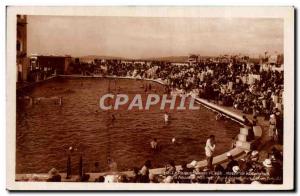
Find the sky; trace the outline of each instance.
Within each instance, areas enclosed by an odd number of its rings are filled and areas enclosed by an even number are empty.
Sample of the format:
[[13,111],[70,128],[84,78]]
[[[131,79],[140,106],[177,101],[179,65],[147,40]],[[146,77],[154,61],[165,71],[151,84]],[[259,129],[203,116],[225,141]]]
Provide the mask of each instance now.
[[241,54],[253,56],[257,56],[267,51],[270,53],[278,52],[283,54],[283,19],[253,18],[166,18],[150,17],[124,17],[82,16],[28,16],[27,21],[28,22],[27,29],[28,54],[85,56],[88,55],[98,55],[131,58],[142,58],[176,56],[186,56],[192,54],[211,56],[226,54]]

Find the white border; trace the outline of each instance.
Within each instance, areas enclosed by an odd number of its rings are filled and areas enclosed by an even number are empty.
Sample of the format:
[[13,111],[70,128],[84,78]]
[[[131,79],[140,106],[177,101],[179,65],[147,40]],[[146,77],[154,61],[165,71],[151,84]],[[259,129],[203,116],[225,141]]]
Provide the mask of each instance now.
[[[6,159],[7,169],[7,182],[6,186],[8,189],[23,190],[71,190],[147,190],[226,190],[248,190],[252,189],[259,190],[280,190],[293,189],[294,170],[293,166],[294,160],[294,107],[292,103],[294,103],[294,13],[292,7],[170,7],[89,7],[9,7],[7,11],[7,67],[6,81],[7,105],[7,128],[6,135],[7,155]],[[284,141],[284,185],[263,185],[259,186],[255,185],[235,185],[195,184],[184,185],[174,184],[106,184],[82,183],[63,183],[29,182],[14,182],[15,168],[15,108],[15,86],[16,76],[15,71],[16,53],[15,49],[16,17],[14,17],[17,13],[29,15],[82,15],[105,16],[123,16],[164,17],[239,17],[255,18],[257,17],[278,18],[284,18],[284,47],[285,67],[284,80],[285,78],[284,111],[284,128],[285,132]]]

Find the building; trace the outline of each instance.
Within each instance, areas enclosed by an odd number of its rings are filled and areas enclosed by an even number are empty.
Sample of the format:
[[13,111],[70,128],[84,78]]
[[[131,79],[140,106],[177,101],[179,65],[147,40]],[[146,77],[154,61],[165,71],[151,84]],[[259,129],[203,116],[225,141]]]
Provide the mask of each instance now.
[[283,71],[284,63],[284,55],[282,54],[278,54],[277,52],[270,54],[267,52],[266,51],[264,56],[261,55],[260,58],[260,63],[262,66],[262,70],[266,70],[281,71],[279,72]]
[[196,55],[193,54],[189,56],[188,59],[188,63],[190,64],[194,64],[198,62],[198,58],[200,58]]
[[190,64],[189,63],[185,62],[172,62],[171,64],[172,66],[181,67],[186,67]]
[[271,64],[277,64],[278,55],[276,53],[274,54],[269,55],[268,59],[268,63]]
[[28,76],[30,79],[30,81],[37,81],[42,80],[52,75],[53,74],[67,74],[69,70],[69,67],[72,62],[72,57],[70,56],[62,56],[42,55],[31,55],[30,58],[30,65],[28,71]]
[[278,54],[277,59],[277,64],[279,65],[283,65],[284,63],[284,55],[282,54]]
[[27,57],[27,17],[24,15],[17,15],[17,23],[16,42],[16,64],[17,76],[17,80],[18,82],[25,81],[27,80],[29,60]]

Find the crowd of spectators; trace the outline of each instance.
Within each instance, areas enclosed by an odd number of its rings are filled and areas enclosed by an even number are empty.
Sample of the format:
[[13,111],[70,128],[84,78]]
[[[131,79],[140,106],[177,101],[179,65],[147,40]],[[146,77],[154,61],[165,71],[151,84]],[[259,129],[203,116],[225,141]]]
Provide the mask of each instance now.
[[124,76],[140,78],[162,79],[167,86],[165,91],[179,90],[183,93],[194,93],[199,97],[211,101],[220,105],[232,107],[237,110],[241,111],[245,114],[251,114],[255,120],[260,116],[266,120],[270,120],[270,124],[275,126],[273,130],[270,130],[270,137],[275,138],[278,142],[282,142],[283,128],[283,71],[274,70],[270,65],[242,62],[244,63],[230,62],[207,61],[199,63],[174,65],[168,62],[125,62],[117,60],[108,60],[98,65],[99,69],[94,68],[93,70],[97,70],[99,74],[113,76]]
[[[184,163],[176,167],[174,161],[169,161],[166,165],[163,172],[159,174],[155,174],[150,171],[152,168],[150,160],[147,160],[141,168],[133,168],[133,172],[121,173],[115,172],[99,176],[94,179],[91,179],[89,174],[84,174],[79,178],[76,181],[86,182],[91,181],[106,183],[192,183],[215,184],[282,184],[283,170],[282,172],[283,164],[283,159],[282,152],[273,147],[269,153],[265,156],[261,157],[262,153],[256,150],[249,151],[241,158],[236,160],[230,153],[227,153],[227,162],[223,164],[216,164],[210,169],[207,167],[198,167],[197,162],[193,161],[190,163]],[[56,169],[52,168],[49,172],[47,181],[56,182],[61,181],[61,177]]]
[[130,177],[125,175],[117,176],[116,175],[115,182],[128,182],[151,183],[199,183],[222,184],[249,184],[253,183],[262,184],[282,184],[282,162],[283,160],[281,152],[273,147],[271,151],[263,161],[260,159],[260,152],[256,151],[249,151],[242,159],[236,160],[234,158],[231,154],[227,153],[228,163],[214,165],[211,170],[207,167],[201,168],[197,167],[197,163],[194,161],[190,163],[185,163],[176,168],[174,161],[169,161],[166,166],[163,173],[158,175],[151,174],[149,170],[151,167],[151,163],[148,159],[140,170],[135,169],[134,175]]

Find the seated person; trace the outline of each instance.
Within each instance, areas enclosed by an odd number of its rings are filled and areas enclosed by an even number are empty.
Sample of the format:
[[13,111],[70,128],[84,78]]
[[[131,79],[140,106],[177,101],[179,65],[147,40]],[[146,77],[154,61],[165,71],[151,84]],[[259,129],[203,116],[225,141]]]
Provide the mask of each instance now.
[[47,182],[61,182],[61,177],[57,169],[53,168],[48,172],[49,176],[47,180]]

